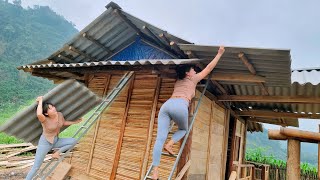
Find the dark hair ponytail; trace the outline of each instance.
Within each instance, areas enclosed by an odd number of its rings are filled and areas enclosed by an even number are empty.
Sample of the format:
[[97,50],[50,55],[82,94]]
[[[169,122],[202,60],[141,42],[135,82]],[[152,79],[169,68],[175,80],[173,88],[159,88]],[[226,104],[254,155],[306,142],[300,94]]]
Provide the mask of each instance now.
[[49,102],[44,102],[43,105],[42,109],[42,113],[44,116],[48,116],[47,114],[48,108],[49,110],[49,105],[55,106],[51,103]]
[[180,65],[176,67],[176,71],[178,79],[184,79],[186,77],[186,73],[190,71],[192,67],[194,69],[195,69],[195,65],[190,65],[186,64],[184,65]]

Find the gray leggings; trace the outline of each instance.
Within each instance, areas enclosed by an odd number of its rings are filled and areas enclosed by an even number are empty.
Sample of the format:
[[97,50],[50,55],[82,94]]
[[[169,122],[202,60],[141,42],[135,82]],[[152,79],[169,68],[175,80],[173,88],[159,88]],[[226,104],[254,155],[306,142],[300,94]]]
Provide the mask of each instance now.
[[76,139],[74,138],[61,138],[55,137],[54,140],[53,144],[52,144],[46,140],[45,136],[42,134],[39,140],[39,141],[36,152],[34,164],[32,168],[29,172],[27,176],[26,175],[26,180],[31,180],[37,171],[41,166],[45,157],[50,150],[55,149],[57,148],[60,153],[63,152],[67,151],[69,149],[76,143]]
[[189,104],[185,99],[181,98],[172,98],[168,100],[161,106],[160,111],[158,115],[158,128],[156,141],[154,146],[153,155],[153,165],[157,167],[160,163],[161,153],[168,134],[171,118],[178,126],[179,130],[172,135],[172,140],[175,142],[179,141],[186,133],[186,132],[188,128],[188,108]]

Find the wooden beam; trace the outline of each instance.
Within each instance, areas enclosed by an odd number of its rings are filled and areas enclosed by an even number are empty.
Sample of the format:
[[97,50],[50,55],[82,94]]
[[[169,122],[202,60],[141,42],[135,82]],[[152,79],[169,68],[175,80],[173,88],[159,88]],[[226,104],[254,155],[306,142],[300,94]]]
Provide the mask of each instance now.
[[95,62],[99,61],[95,59],[89,55],[79,50],[72,46],[69,46],[69,50],[70,50],[77,53],[78,54],[83,56],[89,59],[91,60],[89,61],[97,61]]
[[160,37],[158,37],[145,25],[141,28],[146,31],[148,35],[152,37],[158,44],[159,45],[164,48],[166,48],[166,47],[163,42],[158,38]]
[[[95,130],[93,137],[92,144],[89,154],[89,158],[88,162],[89,161],[87,166],[86,173],[89,174],[91,168],[93,157],[94,150],[96,143],[96,141],[99,130],[100,122],[102,117],[101,115],[96,123]],[[106,82],[105,81],[105,86],[104,88],[102,97],[105,98],[107,94],[108,89],[110,84],[111,79],[111,75],[107,75]],[[87,87],[89,87],[89,85],[90,81],[87,81]],[[94,76],[94,74],[92,78],[93,80]]]
[[[251,74],[256,75],[257,73],[254,67],[249,61],[243,52],[242,52],[238,54],[239,59],[243,62],[246,67],[247,67]],[[265,83],[260,82],[258,83],[261,88],[263,96],[264,95],[269,95],[269,93],[265,85],[263,84]]]
[[211,80],[226,81],[243,82],[254,83],[261,82],[265,82],[267,78],[260,76],[248,74],[239,74],[229,73],[231,74],[225,73],[213,73]]
[[217,97],[219,101],[227,101],[246,102],[263,102],[282,103],[297,103],[316,104],[320,104],[320,97],[300,96],[275,96],[251,95],[223,95]]
[[62,60],[69,62],[69,63],[73,63],[75,62],[71,59],[60,54],[59,53],[58,58],[64,59]]
[[199,58],[191,51],[186,51],[185,55],[186,53],[187,55],[190,59],[197,58]]
[[242,52],[238,54],[239,59],[241,60],[252,74],[256,75],[256,71],[252,64],[251,64],[243,52]]
[[172,42],[171,40],[170,44],[171,48],[178,54],[182,57],[184,58],[188,58],[187,57],[184,53],[173,40]]
[[286,137],[297,138],[308,139],[320,142],[320,133],[305,131],[296,129],[286,128],[280,127],[280,133],[283,135],[288,136]]
[[253,110],[249,111],[235,111],[235,113],[239,116],[244,116],[261,117],[274,118],[278,117],[287,118],[299,118],[316,119],[320,119],[320,114],[302,114],[286,112],[278,112],[270,111],[256,110]]
[[129,110],[131,97],[134,86],[135,77],[133,76],[130,83],[127,91],[127,95],[126,108],[123,116],[122,123],[120,129],[120,133],[118,141],[115,155],[112,169],[110,177],[110,180],[114,180],[116,177],[116,173],[118,168],[120,157],[121,149],[123,141],[124,133]]
[[167,45],[170,45],[170,42],[167,38],[164,33],[160,33],[162,34],[159,34],[159,37],[165,42],[166,42]]
[[82,36],[90,41],[94,43],[109,53],[112,53],[112,51],[107,47],[98,41],[91,37],[86,33],[83,33]]
[[135,26],[137,25],[135,25],[128,19],[126,19],[128,18],[124,16],[119,9],[116,9],[112,12],[119,17],[127,24],[128,24],[128,26],[134,30],[137,34],[143,36],[143,34],[140,30],[140,29]]
[[140,172],[143,172],[140,174],[144,176],[146,174],[149,157],[152,141],[152,134],[154,130],[154,123],[156,116],[158,102],[160,91],[161,83],[162,79],[158,77],[157,80],[156,90],[155,91],[153,103],[151,115],[149,124],[148,129],[147,143],[144,155],[143,164],[142,164]]
[[211,80],[212,83],[220,90],[222,94],[227,95],[228,93],[224,87],[216,81],[215,80]]

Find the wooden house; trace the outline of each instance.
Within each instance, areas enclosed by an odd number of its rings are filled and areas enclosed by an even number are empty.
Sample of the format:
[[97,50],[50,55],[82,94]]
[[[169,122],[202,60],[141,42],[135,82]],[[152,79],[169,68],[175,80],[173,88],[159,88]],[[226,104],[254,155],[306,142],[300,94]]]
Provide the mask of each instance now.
[[[18,68],[33,75],[53,80],[56,84],[68,79],[75,79],[84,83],[91,90],[102,97],[106,96],[113,88],[122,75],[129,71],[135,71],[134,76],[114,102],[111,107],[107,109],[86,136],[82,138],[74,150],[72,156],[67,160],[72,166],[71,170],[68,175],[73,179],[139,179],[143,178],[152,160],[152,152],[157,129],[157,117],[160,107],[171,95],[175,81],[175,67],[180,64],[196,64],[201,70],[216,54],[219,46],[206,46],[196,45],[166,32],[125,12],[116,3],[111,3],[106,6],[106,11],[98,17],[61,48],[47,58],[29,65],[25,65]],[[228,179],[233,170],[237,171],[239,178],[252,176],[251,165],[246,164],[244,159],[246,136],[247,131],[262,131],[262,126],[259,122],[278,124],[284,126],[298,126],[298,116],[286,116],[295,114],[295,106],[285,104],[287,99],[277,97],[287,94],[278,94],[279,91],[286,93],[290,92],[291,85],[290,50],[267,49],[232,47],[226,47],[226,51],[215,69],[208,88],[203,99],[191,134],[178,166],[178,173],[190,159],[191,165],[185,174],[184,179]],[[160,175],[162,179],[167,177],[172,167],[174,158],[162,156],[160,171]],[[190,109],[193,109],[197,99],[193,99]],[[177,152],[180,145],[178,142],[173,149]],[[197,92],[197,97],[201,91],[201,87]]]

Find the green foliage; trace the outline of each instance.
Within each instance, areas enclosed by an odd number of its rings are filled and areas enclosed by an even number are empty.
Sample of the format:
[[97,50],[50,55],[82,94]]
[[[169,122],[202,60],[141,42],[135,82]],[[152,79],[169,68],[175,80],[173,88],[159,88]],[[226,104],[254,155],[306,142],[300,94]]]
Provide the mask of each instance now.
[[[247,149],[245,156],[246,161],[256,162],[257,163],[268,164],[274,167],[279,168],[286,168],[286,161],[279,159],[275,158],[275,157],[273,154],[269,155],[265,155],[266,150],[265,149],[260,147],[261,148],[257,148],[253,149],[251,148]],[[317,173],[317,168],[314,166],[308,163],[301,163],[301,165],[300,166],[302,175],[316,175]]]
[[[54,87],[53,83],[45,79],[31,76],[29,73],[17,70],[17,67],[23,65],[28,64],[37,60],[45,58],[55,51],[74,35],[77,31],[74,27],[74,25],[66,20],[62,16],[58,15],[47,6],[36,6],[32,8],[25,9],[20,6],[21,2],[22,1],[16,0],[14,4],[9,3],[6,1],[0,0],[0,125],[19,111],[33,102],[37,96],[44,94]],[[21,141],[4,134],[0,134],[0,143],[16,143]]]

